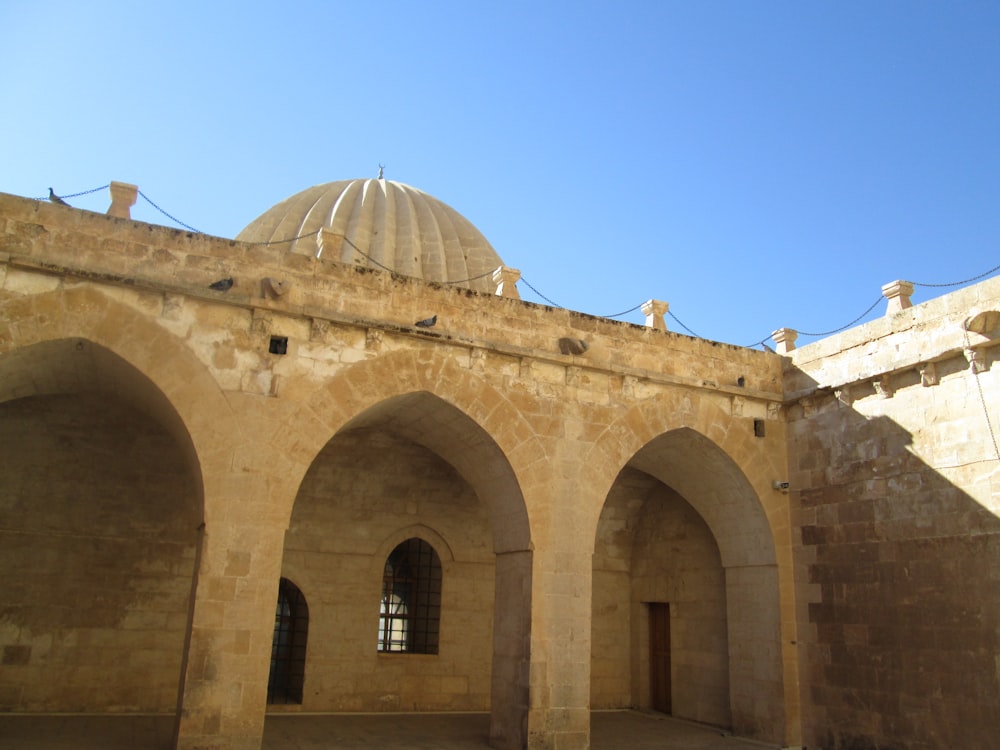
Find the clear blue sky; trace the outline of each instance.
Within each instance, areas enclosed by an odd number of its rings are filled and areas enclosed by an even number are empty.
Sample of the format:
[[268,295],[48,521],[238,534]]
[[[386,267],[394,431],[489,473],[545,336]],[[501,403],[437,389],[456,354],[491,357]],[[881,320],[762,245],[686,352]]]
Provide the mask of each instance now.
[[[755,344],[781,326],[818,333],[846,325],[879,298],[881,285],[898,278],[937,284],[971,278],[1000,264],[1000,2],[702,0],[625,2],[469,2],[82,2],[9,0],[0,6],[0,191],[29,197],[80,192],[116,180],[134,183],[167,213],[206,233],[230,238],[274,203],[313,184],[375,175],[381,162],[388,177],[433,194],[469,218],[531,286],[562,307],[611,316],[651,298],[667,300],[678,319],[701,337],[742,345]],[[140,220],[177,226],[140,199],[132,215]],[[104,211],[108,202],[106,191],[72,200],[79,207]],[[948,290],[918,288],[915,303]],[[521,282],[524,299],[543,301]],[[643,322],[638,311],[620,319]]]

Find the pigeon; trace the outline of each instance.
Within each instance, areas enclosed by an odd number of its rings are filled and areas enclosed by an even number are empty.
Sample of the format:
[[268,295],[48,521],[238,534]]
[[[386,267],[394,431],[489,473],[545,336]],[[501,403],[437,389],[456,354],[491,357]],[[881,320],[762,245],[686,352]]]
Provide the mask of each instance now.
[[231,277],[214,282],[208,288],[218,291],[228,291],[234,284],[234,279]]
[[61,205],[68,206],[69,204],[64,200],[54,193],[53,188],[49,186],[49,198],[50,202]]
[[429,318],[417,321],[414,325],[420,327],[428,328],[432,327],[436,324],[437,320],[437,314]]

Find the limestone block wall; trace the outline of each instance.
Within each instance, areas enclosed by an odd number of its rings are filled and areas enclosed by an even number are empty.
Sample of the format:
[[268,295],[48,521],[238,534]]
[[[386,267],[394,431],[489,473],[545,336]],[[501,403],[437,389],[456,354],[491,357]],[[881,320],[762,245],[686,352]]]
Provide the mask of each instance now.
[[[95,281],[109,290],[144,289],[157,294],[138,303],[170,332],[187,340],[224,388],[272,396],[302,380],[314,384],[351,364],[376,357],[411,342],[412,323],[437,313],[437,327],[416,332],[432,341],[460,344],[503,358],[516,370],[526,355],[538,360],[532,376],[557,378],[560,390],[573,377],[586,379],[602,373],[587,391],[608,382],[631,397],[649,396],[659,384],[677,384],[738,395],[744,399],[781,397],[781,367],[760,352],[574,312],[422,281],[288,252],[284,246],[261,246],[199,235],[0,194],[0,256],[4,288],[16,294],[34,294],[59,288],[62,279]],[[585,339],[590,347],[584,356],[562,355],[557,340],[566,336]],[[272,335],[287,339],[287,357],[275,358],[268,351]],[[277,299],[265,292],[265,279],[284,281],[288,292]],[[211,291],[208,284],[225,277],[234,277],[234,286],[226,293]],[[546,374],[547,360],[558,366]]]
[[112,398],[88,394],[33,396],[0,404],[0,609],[0,710],[14,712],[172,712],[176,706],[193,579],[198,525],[197,492],[182,453],[157,423]]
[[633,686],[633,665],[637,662],[632,627],[633,616],[631,603],[632,555],[637,518],[650,491],[651,478],[635,470],[626,470],[616,482],[605,503],[598,526],[593,561],[591,688],[590,704],[597,709],[617,708],[642,705],[640,685]]
[[[491,737],[507,746],[585,746],[589,735],[591,636],[603,644],[627,621],[622,608],[613,624],[593,630],[592,594],[609,594],[608,581],[596,581],[593,553],[602,509],[625,465],[673,488],[712,531],[725,570],[730,700],[738,730],[776,741],[795,736],[799,716],[788,498],[770,487],[787,473],[780,357],[666,332],[291,254],[280,247],[252,246],[0,195],[0,393],[5,398],[35,391],[53,363],[20,355],[49,340],[105,352],[93,378],[113,373],[111,391],[146,378],[142,392],[153,417],[177,443],[203,483],[204,531],[184,685],[179,747],[251,748],[259,743],[275,596],[281,575],[303,590],[317,629],[311,631],[303,710],[481,708],[488,692],[492,713]],[[393,545],[412,533],[432,543],[442,556],[450,627],[458,634],[437,659],[383,657],[373,653],[380,566]],[[602,700],[617,702],[635,694],[636,649],[601,667]],[[562,354],[558,338],[585,338],[585,355]],[[687,517],[664,519],[664,531],[698,525]],[[235,285],[226,293],[209,289],[209,282],[233,276]],[[628,607],[628,640],[637,644],[634,601]],[[692,552],[700,561],[709,545],[700,531]],[[706,645],[685,646],[694,669]],[[717,705],[694,699],[705,716],[721,715]],[[620,573],[608,554],[597,575]],[[415,328],[413,322],[437,314],[434,329]],[[273,278],[287,292],[276,297],[264,282]],[[753,597],[755,584],[768,588],[767,597]]]
[[1000,399],[994,328],[983,334],[965,331],[964,322],[978,310],[999,309],[1000,283],[996,279],[908,309],[795,353],[786,380],[794,399],[789,409],[790,457],[793,509],[799,544],[797,549],[805,743],[826,748],[995,748],[1000,716],[997,652],[1000,647],[1000,461],[995,440]]

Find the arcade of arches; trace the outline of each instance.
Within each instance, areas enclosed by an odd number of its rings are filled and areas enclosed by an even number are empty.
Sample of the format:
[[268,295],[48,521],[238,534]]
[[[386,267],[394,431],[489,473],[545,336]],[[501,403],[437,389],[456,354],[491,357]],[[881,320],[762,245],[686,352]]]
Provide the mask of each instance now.
[[[968,435],[982,417],[972,387],[997,394],[989,332],[976,339],[981,369],[970,374],[958,333],[939,336],[934,385],[921,384],[900,337],[895,362],[851,379],[852,399],[827,387],[839,349],[802,361],[357,268],[2,196],[4,240],[0,260],[0,710],[15,713],[175,714],[177,748],[259,749],[266,716],[281,712],[490,712],[490,743],[497,748],[587,748],[590,710],[639,706],[785,746],[935,735],[975,744],[997,676],[988,645],[996,634],[995,581],[967,582],[964,574],[998,552],[990,446],[980,441],[945,470],[938,459],[960,418]],[[899,595],[874,585],[902,575],[901,560],[922,573],[930,627],[946,656],[923,655],[928,691],[938,678],[984,716],[961,729],[950,717],[916,710],[907,685],[866,686],[848,667],[867,656],[886,657],[890,683],[910,669],[914,650],[892,638],[926,633],[879,616],[904,617],[910,582],[894,579]],[[936,435],[911,426],[930,394],[947,401]],[[238,281],[232,293],[216,293],[200,280],[229,268]],[[937,533],[912,534],[922,512],[953,525]],[[977,674],[962,687],[945,674],[948,657]],[[901,488],[947,509],[931,513],[894,496]],[[565,334],[588,341],[586,352],[566,355],[554,343]],[[260,278],[281,279],[292,291],[276,297],[260,290]],[[963,588],[931,567],[946,554]],[[430,310],[439,316],[434,330],[411,326]],[[965,601],[962,621],[943,615]],[[943,307],[934,325],[951,324]]]

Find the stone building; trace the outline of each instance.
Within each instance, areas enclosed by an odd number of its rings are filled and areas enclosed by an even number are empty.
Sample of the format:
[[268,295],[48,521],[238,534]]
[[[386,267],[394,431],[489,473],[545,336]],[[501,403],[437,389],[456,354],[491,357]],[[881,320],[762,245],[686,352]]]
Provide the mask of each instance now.
[[721,727],[778,745],[835,748],[992,748],[1000,725],[1000,487],[995,343],[1000,332],[1000,277],[910,307],[907,283],[887,284],[885,317],[798,349],[793,330],[777,330],[778,352],[754,351],[666,331],[664,302],[647,302],[648,326],[638,326],[520,301],[511,270],[472,224],[440,201],[405,185],[377,178],[314,187],[273,207],[232,241],[131,221],[136,188],[114,182],[108,216],[0,194],[0,712],[177,715],[175,747],[257,750],[269,712],[490,712],[492,745],[499,748],[587,748],[591,709],[639,707]]

